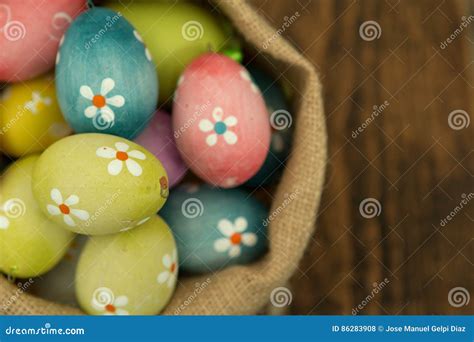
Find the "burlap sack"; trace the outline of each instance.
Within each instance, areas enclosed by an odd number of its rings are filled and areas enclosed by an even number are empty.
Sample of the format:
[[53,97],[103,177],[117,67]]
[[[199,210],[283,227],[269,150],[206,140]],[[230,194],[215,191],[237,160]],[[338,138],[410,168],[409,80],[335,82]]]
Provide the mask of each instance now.
[[[215,1],[221,11],[230,19],[249,45],[264,54],[263,63],[267,59],[282,72],[295,89],[295,105],[293,109],[294,140],[292,153],[274,197],[271,210],[272,215],[269,226],[270,252],[261,260],[251,265],[231,267],[216,274],[190,278],[180,279],[176,293],[163,314],[187,314],[239,315],[256,314],[269,302],[271,292],[289,279],[295,270],[315,228],[315,220],[320,198],[325,170],[326,146],[326,134],[320,83],[312,65],[291,45],[255,11],[247,1]],[[0,276],[0,310],[1,314],[26,315],[30,314],[43,315],[60,315],[81,314],[80,310],[40,299],[26,293],[19,287]]]

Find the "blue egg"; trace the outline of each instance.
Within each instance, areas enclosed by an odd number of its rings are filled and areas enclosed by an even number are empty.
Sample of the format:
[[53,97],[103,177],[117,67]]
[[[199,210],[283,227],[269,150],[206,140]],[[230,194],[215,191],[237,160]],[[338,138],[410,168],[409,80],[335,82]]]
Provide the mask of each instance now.
[[264,205],[245,191],[238,189],[227,189],[213,188],[207,185],[183,184],[172,191],[164,207],[160,210],[160,214],[172,229],[177,243],[180,265],[180,269],[192,273],[206,273],[216,271],[228,266],[238,264],[246,264],[257,259],[265,253],[268,244],[267,237],[266,221],[268,213]]
[[256,175],[249,180],[246,185],[255,187],[270,184],[280,177],[282,169],[291,149],[292,133],[292,125],[293,121],[289,107],[285,100],[285,96],[277,81],[259,69],[251,66],[248,69],[254,81],[260,89],[265,100],[271,123],[272,132],[270,149],[264,163]]
[[56,83],[57,95],[62,112],[69,124],[77,133],[98,132],[116,135],[131,139],[143,131],[156,109],[158,96],[158,83],[155,67],[148,50],[142,41],[141,37],[131,24],[124,19],[121,14],[108,9],[95,7],[80,15],[70,26],[61,40],[56,62]]

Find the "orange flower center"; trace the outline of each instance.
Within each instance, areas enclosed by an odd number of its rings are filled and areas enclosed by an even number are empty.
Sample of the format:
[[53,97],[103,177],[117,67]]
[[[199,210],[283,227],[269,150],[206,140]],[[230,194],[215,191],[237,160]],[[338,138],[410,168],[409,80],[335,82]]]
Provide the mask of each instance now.
[[67,205],[63,204],[62,204],[58,206],[60,207],[59,208],[62,214],[67,215],[70,213],[70,209]]
[[116,309],[114,305],[110,304],[109,304],[105,306],[105,310],[112,313],[115,313]]
[[94,106],[98,108],[101,108],[105,106],[106,102],[106,100],[104,96],[100,95],[95,95],[92,100]]
[[116,153],[116,157],[118,160],[125,161],[129,158],[127,153],[125,152],[120,151]]
[[174,273],[176,269],[176,263],[172,263],[171,267],[170,268],[171,273]]
[[230,239],[232,243],[232,244],[236,245],[240,244],[242,239],[241,234],[237,233],[234,233],[230,238]]

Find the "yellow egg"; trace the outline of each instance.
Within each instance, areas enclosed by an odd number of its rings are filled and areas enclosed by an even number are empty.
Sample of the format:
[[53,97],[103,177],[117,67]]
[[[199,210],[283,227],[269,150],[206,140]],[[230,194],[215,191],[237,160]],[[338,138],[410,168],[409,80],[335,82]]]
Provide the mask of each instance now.
[[40,152],[56,141],[70,134],[71,130],[65,121],[62,115],[57,101],[54,80],[53,76],[47,75],[29,81],[16,83],[9,86],[4,92],[0,101],[0,148],[4,153],[13,157],[19,157],[34,153]]

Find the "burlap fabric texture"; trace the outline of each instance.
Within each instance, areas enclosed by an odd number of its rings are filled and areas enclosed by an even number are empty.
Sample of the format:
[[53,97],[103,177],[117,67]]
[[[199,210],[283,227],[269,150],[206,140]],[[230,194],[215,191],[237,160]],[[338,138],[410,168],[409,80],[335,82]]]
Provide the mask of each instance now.
[[[280,182],[275,192],[271,209],[272,217],[269,226],[270,249],[267,255],[257,263],[245,266],[237,266],[226,269],[215,274],[180,279],[178,287],[173,298],[163,313],[168,314],[197,315],[239,315],[256,314],[269,302],[271,292],[277,287],[282,285],[292,276],[315,229],[315,221],[322,190],[325,170],[326,148],[326,132],[321,95],[321,85],[313,66],[264,19],[256,11],[247,1],[229,0],[214,2],[232,22],[247,44],[259,52],[263,63],[271,64],[282,72],[295,90],[294,95],[293,117],[294,135],[293,149]],[[64,315],[83,314],[80,310],[44,300],[25,293],[20,293],[19,287],[0,276],[0,313],[11,315]]]

